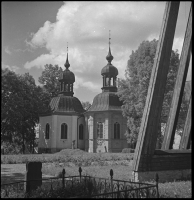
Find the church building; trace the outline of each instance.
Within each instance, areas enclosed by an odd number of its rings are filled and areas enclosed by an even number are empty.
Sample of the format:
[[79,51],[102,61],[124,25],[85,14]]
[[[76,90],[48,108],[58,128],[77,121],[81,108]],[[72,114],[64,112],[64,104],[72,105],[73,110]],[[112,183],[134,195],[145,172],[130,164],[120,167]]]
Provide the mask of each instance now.
[[[39,117],[39,138],[38,151],[39,153],[46,152],[52,153],[57,152],[63,149],[78,148],[85,150],[84,133],[85,121],[83,113],[85,112],[79,99],[73,96],[74,92],[73,91],[73,84],[75,81],[75,77],[74,73],[69,70],[70,65],[68,59],[68,51],[67,53],[67,57],[65,65],[65,69],[61,75],[59,79],[60,85],[60,91],[57,97],[53,97],[51,100],[50,105],[52,112]],[[78,135],[79,132],[79,137]]]
[[65,65],[66,68],[59,79],[60,85],[60,91],[57,97],[53,97],[50,103],[50,105],[52,112],[43,116],[40,116],[39,144],[38,149],[39,153],[46,152],[57,152],[63,149],[78,148],[90,152],[121,152],[123,148],[127,148],[127,141],[125,135],[124,135],[127,129],[127,120],[122,115],[122,111],[121,109],[122,103],[116,94],[117,90],[117,83],[116,83],[118,72],[117,68],[111,64],[113,58],[110,47],[110,40],[109,43],[109,51],[106,57],[108,62],[106,66],[102,68],[101,72],[103,83],[102,92],[94,97],[91,107],[85,112],[79,99],[73,96],[73,84],[75,81],[75,75],[68,69],[70,66],[68,59],[68,51],[67,53],[67,57]]

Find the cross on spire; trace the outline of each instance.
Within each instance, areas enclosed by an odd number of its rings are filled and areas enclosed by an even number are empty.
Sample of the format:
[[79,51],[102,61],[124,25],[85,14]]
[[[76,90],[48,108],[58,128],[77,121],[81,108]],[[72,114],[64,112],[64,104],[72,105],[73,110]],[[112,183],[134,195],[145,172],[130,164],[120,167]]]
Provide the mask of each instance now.
[[110,39],[111,41],[110,33],[110,29],[109,32],[109,51],[107,56],[106,57],[107,60],[110,64],[113,59],[113,56],[111,54],[110,43],[111,45]]
[[109,29],[109,48],[111,43],[110,41],[111,39],[110,34],[111,34]]
[[70,66],[68,59],[68,41],[67,43],[67,55],[66,62],[64,66],[66,67],[67,70]]

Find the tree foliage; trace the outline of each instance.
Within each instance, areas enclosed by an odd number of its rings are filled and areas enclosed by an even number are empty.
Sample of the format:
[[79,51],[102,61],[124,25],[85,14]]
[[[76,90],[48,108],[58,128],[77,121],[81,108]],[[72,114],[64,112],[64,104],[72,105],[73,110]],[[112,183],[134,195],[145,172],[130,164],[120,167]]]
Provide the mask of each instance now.
[[[127,67],[125,73],[125,79],[120,79],[119,84],[118,90],[118,94],[120,98],[123,102],[122,110],[123,114],[127,119],[128,132],[126,134],[127,139],[129,143],[136,143],[138,135],[146,100],[152,69],[156,52],[157,45],[157,41],[155,39],[151,41],[143,41],[135,52],[133,50],[128,61]],[[167,82],[165,90],[163,105],[160,122],[160,126],[162,123],[166,123],[168,116],[170,108],[173,92],[175,82],[179,64],[179,55],[177,50],[175,51],[172,50],[169,69],[167,78]],[[183,96],[182,110],[180,113],[180,119],[184,119],[179,121],[179,128],[183,126],[184,122],[183,122],[186,115],[185,112],[186,104],[185,99]],[[159,133],[161,133],[161,128],[159,125]]]
[[39,81],[42,85],[43,83],[43,88],[44,88],[46,92],[51,93],[49,94],[53,93],[54,96],[57,96],[59,92],[60,87],[59,82],[58,80],[63,70],[62,69],[62,68],[57,65],[47,64],[46,64],[41,76],[39,77]]
[[88,101],[84,102],[82,101],[81,103],[83,108],[86,110],[91,106],[90,102]]
[[2,109],[1,116],[2,120],[1,121],[1,142],[16,143],[23,146],[23,153],[25,150],[25,143],[31,145],[35,138],[35,133],[34,128],[39,119],[39,114],[49,111],[48,103],[49,103],[48,99],[49,95],[39,86],[36,86],[34,78],[28,73],[21,75],[17,74],[14,72],[7,69],[2,69],[2,101],[1,105]]

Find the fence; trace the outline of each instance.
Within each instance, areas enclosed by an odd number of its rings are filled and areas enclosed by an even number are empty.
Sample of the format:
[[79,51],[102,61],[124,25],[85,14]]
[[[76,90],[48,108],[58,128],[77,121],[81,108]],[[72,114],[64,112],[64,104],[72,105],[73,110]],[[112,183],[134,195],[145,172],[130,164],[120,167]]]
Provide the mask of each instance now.
[[[48,191],[44,194],[47,194],[46,198],[50,197],[77,198],[84,198],[88,197],[93,198],[155,198],[159,197],[158,188],[158,176],[156,173],[156,184],[142,183],[129,181],[117,180],[113,179],[113,169],[110,170],[110,179],[82,175],[82,170],[79,166],[79,176],[73,176],[65,177],[65,168],[62,172],[62,177],[58,178],[57,177],[46,179],[42,179],[42,185],[38,190],[40,195],[40,191]],[[7,198],[16,197],[39,197],[37,196],[32,196],[37,192],[31,190],[28,192],[25,191],[25,186],[28,181],[21,181],[17,182],[6,184],[1,185],[1,198],[9,197]],[[31,180],[29,185],[34,185],[39,180]],[[60,189],[61,196],[56,196],[55,192]]]

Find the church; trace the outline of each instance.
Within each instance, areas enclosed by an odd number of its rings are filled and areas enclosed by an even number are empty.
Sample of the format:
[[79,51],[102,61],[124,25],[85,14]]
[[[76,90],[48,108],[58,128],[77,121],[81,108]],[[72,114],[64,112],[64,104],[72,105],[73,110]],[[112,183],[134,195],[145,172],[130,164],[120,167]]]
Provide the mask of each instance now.
[[102,68],[101,72],[102,78],[102,92],[94,97],[93,103],[89,109],[84,110],[80,101],[78,98],[74,97],[73,84],[75,81],[75,74],[69,70],[70,65],[68,58],[68,51],[65,65],[65,69],[58,80],[60,83],[60,91],[57,97],[53,97],[51,100],[50,105],[52,112],[39,116],[39,137],[38,152],[41,153],[45,152],[50,153],[54,153],[64,149],[81,149],[88,152],[92,152],[96,153],[101,152],[121,152],[123,148],[127,148],[127,141],[125,135],[124,135],[127,129],[127,120],[123,117],[121,107],[122,103],[116,94],[117,90],[117,79],[118,71],[116,67],[112,65],[113,55],[112,57],[109,41],[109,50],[106,58],[108,62],[106,66]]

